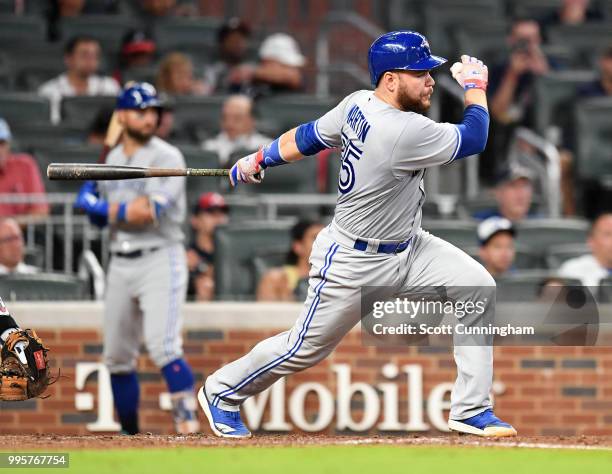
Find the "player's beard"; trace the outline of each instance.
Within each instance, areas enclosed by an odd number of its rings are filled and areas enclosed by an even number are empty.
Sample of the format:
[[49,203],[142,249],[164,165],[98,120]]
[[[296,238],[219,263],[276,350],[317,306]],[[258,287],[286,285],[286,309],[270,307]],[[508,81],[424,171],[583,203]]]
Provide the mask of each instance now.
[[422,113],[428,110],[430,106],[430,102],[428,99],[426,103],[423,102],[423,98],[421,95],[417,98],[412,97],[410,93],[410,89],[405,85],[400,83],[397,95],[397,101],[402,111],[408,112],[409,111],[418,113]]
[[144,132],[128,127],[126,127],[125,131],[130,138],[139,143],[144,145],[152,138],[154,134],[154,130],[150,132]]

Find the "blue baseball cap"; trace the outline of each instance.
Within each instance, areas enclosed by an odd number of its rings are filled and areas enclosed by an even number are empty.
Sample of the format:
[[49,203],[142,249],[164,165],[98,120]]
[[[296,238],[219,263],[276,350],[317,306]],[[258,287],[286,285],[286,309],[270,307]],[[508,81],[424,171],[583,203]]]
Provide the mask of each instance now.
[[0,118],[0,141],[10,141],[12,138],[12,136],[10,128],[8,124],[4,119]]

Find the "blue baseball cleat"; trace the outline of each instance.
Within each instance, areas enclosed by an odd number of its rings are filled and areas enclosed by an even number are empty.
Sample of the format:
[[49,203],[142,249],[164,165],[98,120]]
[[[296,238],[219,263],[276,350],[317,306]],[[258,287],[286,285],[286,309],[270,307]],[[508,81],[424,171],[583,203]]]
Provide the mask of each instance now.
[[203,385],[198,392],[198,400],[209,422],[211,429],[216,436],[227,438],[251,438],[251,433],[241,419],[240,411],[233,411],[223,410],[210,404]]
[[489,408],[482,412],[469,418],[461,420],[455,420],[449,419],[448,424],[450,430],[462,433],[471,434],[486,437],[508,437],[517,436],[517,431],[509,424],[502,421],[495,416],[492,409]]

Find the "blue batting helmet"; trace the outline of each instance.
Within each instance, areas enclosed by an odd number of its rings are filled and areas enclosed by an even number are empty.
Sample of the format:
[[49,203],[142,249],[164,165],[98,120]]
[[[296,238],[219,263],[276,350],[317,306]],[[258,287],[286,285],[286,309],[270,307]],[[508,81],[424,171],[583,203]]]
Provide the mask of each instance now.
[[145,82],[140,83],[136,83],[124,89],[117,98],[116,109],[140,109],[140,110],[152,107],[161,108],[162,104],[158,98],[156,90],[154,86]]
[[383,73],[392,70],[429,70],[444,64],[447,60],[441,57],[432,55],[427,39],[421,33],[406,30],[386,33],[375,40],[370,47],[368,54],[368,64],[372,86],[376,86]]

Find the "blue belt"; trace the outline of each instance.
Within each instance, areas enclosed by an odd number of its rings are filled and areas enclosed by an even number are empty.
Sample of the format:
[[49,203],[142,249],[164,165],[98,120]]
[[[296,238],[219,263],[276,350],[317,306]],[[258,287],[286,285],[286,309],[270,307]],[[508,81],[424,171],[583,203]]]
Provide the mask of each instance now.
[[[376,253],[393,254],[401,253],[409,247],[411,240],[411,238],[406,241],[398,243],[379,244]],[[360,239],[357,239],[354,244],[353,248],[357,250],[364,251],[368,248],[368,242]]]

